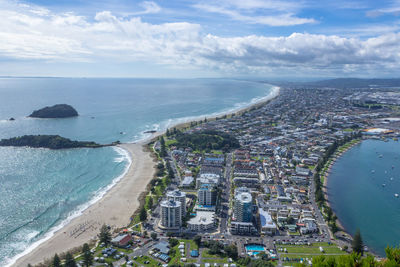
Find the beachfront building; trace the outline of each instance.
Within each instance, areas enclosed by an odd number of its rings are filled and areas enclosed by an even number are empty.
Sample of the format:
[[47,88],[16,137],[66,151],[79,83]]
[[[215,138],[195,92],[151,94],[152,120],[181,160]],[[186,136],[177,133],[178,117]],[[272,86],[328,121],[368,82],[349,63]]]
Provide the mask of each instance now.
[[235,195],[234,212],[234,217],[236,222],[252,222],[252,197],[250,193],[248,192],[239,192]]
[[181,204],[181,212],[182,216],[185,216],[186,212],[186,193],[183,192],[177,189],[172,191],[167,192],[167,200],[171,200],[182,203]]
[[194,231],[205,231],[211,229],[215,227],[215,214],[214,212],[202,211],[197,211],[196,215],[195,217],[190,219],[187,223],[188,227],[189,230]]
[[276,225],[272,219],[271,215],[266,211],[262,210],[264,209],[259,209],[261,234],[273,235],[275,234],[277,230],[277,226]]
[[213,206],[216,204],[217,192],[214,185],[210,184],[204,184],[199,188],[198,193],[198,204],[201,205]]
[[179,228],[182,224],[182,213],[181,202],[170,199],[171,200],[165,200],[161,202],[161,226],[162,228],[171,229],[175,229]]

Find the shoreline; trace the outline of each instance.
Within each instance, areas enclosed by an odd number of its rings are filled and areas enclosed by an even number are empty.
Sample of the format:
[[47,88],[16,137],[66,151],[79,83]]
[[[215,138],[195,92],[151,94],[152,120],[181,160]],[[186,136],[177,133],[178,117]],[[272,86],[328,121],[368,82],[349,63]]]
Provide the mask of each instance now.
[[[80,246],[97,238],[98,232],[103,223],[110,225],[115,229],[125,227],[130,223],[131,217],[140,207],[141,195],[146,192],[149,183],[154,176],[155,172],[155,163],[151,152],[146,150],[146,146],[155,140],[160,136],[165,134],[166,129],[175,127],[179,129],[186,128],[190,125],[190,122],[198,121],[204,117],[211,116],[206,120],[214,120],[220,116],[225,116],[239,115],[249,110],[267,104],[279,95],[281,87],[272,85],[271,91],[266,96],[253,99],[247,106],[235,108],[225,111],[213,114],[194,117],[183,118],[183,122],[178,121],[170,126],[167,124],[165,130],[157,131],[148,136],[144,136],[141,140],[118,144],[116,147],[122,149],[129,154],[130,162],[126,170],[120,177],[116,177],[110,185],[100,197],[90,201],[88,206],[82,210],[77,212],[75,217],[71,216],[66,219],[66,223],[63,222],[52,231],[48,233],[41,239],[35,242],[23,252],[13,257],[11,261],[7,266],[25,266],[29,263],[35,265],[53,257],[55,253],[61,254],[61,253]],[[82,226],[86,229],[77,237],[67,235]],[[124,195],[125,198],[121,199],[120,195]],[[122,205],[128,205],[122,209]],[[148,179],[139,179],[144,177]]]
[[97,238],[100,227],[104,224],[108,224],[114,229],[125,227],[130,223],[131,216],[139,207],[139,197],[141,193],[145,191],[148,184],[155,174],[154,161],[150,153],[146,150],[144,142],[133,144],[122,144],[117,146],[130,154],[131,162],[127,171],[110,189],[105,192],[103,196],[64,225],[54,231],[53,235],[44,239],[39,240],[37,246],[16,256],[17,258],[12,262],[7,265],[12,266],[25,266],[29,263],[33,265],[40,263],[47,259],[53,257],[55,253],[59,254],[80,246]]
[[[328,188],[328,181],[331,169],[336,162],[338,160],[349,150],[363,141],[363,139],[359,140],[340,152],[335,152],[331,158],[331,163],[330,163],[328,168],[324,174],[324,182],[322,188],[323,193],[325,198],[325,202],[328,207],[332,209],[329,199]],[[333,211],[333,214],[337,217],[336,222],[337,225],[340,230],[337,232],[342,232],[348,237],[352,239],[352,235],[348,233],[348,232],[340,221],[339,219]],[[331,235],[334,237],[334,234]]]

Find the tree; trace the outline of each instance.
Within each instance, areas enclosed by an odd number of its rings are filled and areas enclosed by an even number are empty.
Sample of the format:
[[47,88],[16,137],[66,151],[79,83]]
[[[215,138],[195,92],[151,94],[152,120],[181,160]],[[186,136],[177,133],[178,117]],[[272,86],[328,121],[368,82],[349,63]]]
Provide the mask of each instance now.
[[99,237],[100,244],[101,243],[105,243],[103,244],[108,245],[111,241],[111,236],[110,229],[104,223],[100,230]]
[[359,254],[363,255],[363,243],[360,231],[358,228],[354,236],[352,243],[352,248],[354,252]]
[[179,241],[177,239],[173,238],[171,238],[170,240],[169,238],[169,243],[170,247],[174,247],[174,246],[178,245]]
[[227,255],[234,260],[236,260],[238,256],[237,248],[233,243],[232,245],[226,246],[224,249]]
[[152,232],[151,234],[151,238],[154,240],[158,239],[157,238],[157,233],[156,232]]
[[83,246],[82,252],[83,254],[83,262],[84,266],[88,267],[92,265],[93,263],[93,256],[91,252],[88,244],[86,242]]
[[150,196],[147,205],[148,203],[148,208],[151,209],[152,209],[153,205],[153,197]]
[[72,255],[72,254],[68,252],[67,254],[66,254],[64,267],[77,267],[75,260]]
[[193,240],[194,240],[194,241],[199,248],[200,248],[201,242],[201,238],[202,240],[201,236],[197,235],[196,235]]
[[145,208],[143,206],[142,209],[140,210],[140,214],[139,216],[141,222],[146,221],[147,217],[147,212]]
[[53,259],[53,263],[52,266],[55,267],[61,267],[61,261],[58,255],[56,254],[55,254]]

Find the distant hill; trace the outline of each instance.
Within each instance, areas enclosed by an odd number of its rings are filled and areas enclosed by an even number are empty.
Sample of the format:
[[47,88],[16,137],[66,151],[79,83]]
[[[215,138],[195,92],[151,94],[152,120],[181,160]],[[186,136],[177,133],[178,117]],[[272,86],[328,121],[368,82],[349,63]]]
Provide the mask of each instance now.
[[374,88],[379,87],[383,88],[390,87],[400,87],[400,78],[386,79],[371,79],[349,78],[339,78],[335,79],[323,80],[311,82],[269,82],[281,86],[305,87],[324,88]]
[[59,104],[52,106],[48,106],[38,110],[33,111],[29,116],[29,117],[40,118],[65,118],[78,116],[78,112],[71,106],[66,104]]
[[336,79],[324,80],[315,82],[307,83],[318,87],[324,87],[347,88],[363,88],[386,87],[400,87],[400,79],[369,79],[349,78],[340,78]]
[[69,139],[62,137],[58,135],[23,135],[25,136],[16,137],[8,139],[4,139],[0,140],[0,146],[24,146],[38,148],[62,149],[69,148],[96,148],[105,146],[107,145],[101,145],[94,142],[89,142],[73,141]]

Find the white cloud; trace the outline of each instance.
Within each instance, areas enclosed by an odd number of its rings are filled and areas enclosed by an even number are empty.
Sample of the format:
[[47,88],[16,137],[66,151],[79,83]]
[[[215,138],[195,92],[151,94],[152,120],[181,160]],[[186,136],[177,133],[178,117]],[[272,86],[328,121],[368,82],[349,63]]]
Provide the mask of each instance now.
[[143,9],[144,7],[144,11],[138,13],[141,14],[150,14],[157,13],[161,11],[161,7],[154,2],[150,1],[145,1],[140,4],[140,5]]
[[311,18],[300,18],[295,16],[291,13],[285,13],[266,16],[248,15],[244,15],[236,10],[223,7],[219,6],[204,4],[197,4],[193,7],[208,12],[216,13],[226,15],[230,17],[235,20],[249,23],[254,24],[260,24],[272,26],[289,26],[305,24],[310,23],[315,23],[315,20]]
[[[299,2],[279,1],[268,1],[252,0],[246,1],[232,0],[230,1],[217,1],[213,4],[205,3],[199,3],[192,6],[195,8],[207,12],[225,15],[235,20],[252,24],[259,24],[273,26],[289,26],[313,23],[317,21],[312,18],[301,18],[296,16],[294,12],[301,8]],[[258,15],[259,10],[262,10],[264,15]]]
[[15,60],[27,59],[39,62],[93,62],[98,64],[104,62],[112,63],[146,62],[157,65],[185,68],[197,68],[205,70],[213,70],[224,75],[245,74],[304,73],[361,72],[366,70],[387,71],[397,72],[400,62],[400,33],[388,33],[366,39],[341,37],[336,35],[322,35],[302,33],[294,33],[288,36],[269,37],[254,35],[239,37],[222,37],[210,34],[204,34],[201,25],[183,22],[155,24],[148,23],[137,17],[126,18],[118,16],[109,11],[99,12],[92,17],[79,16],[73,13],[32,12],[36,7],[24,7],[8,4],[7,8],[0,9],[0,59]]

